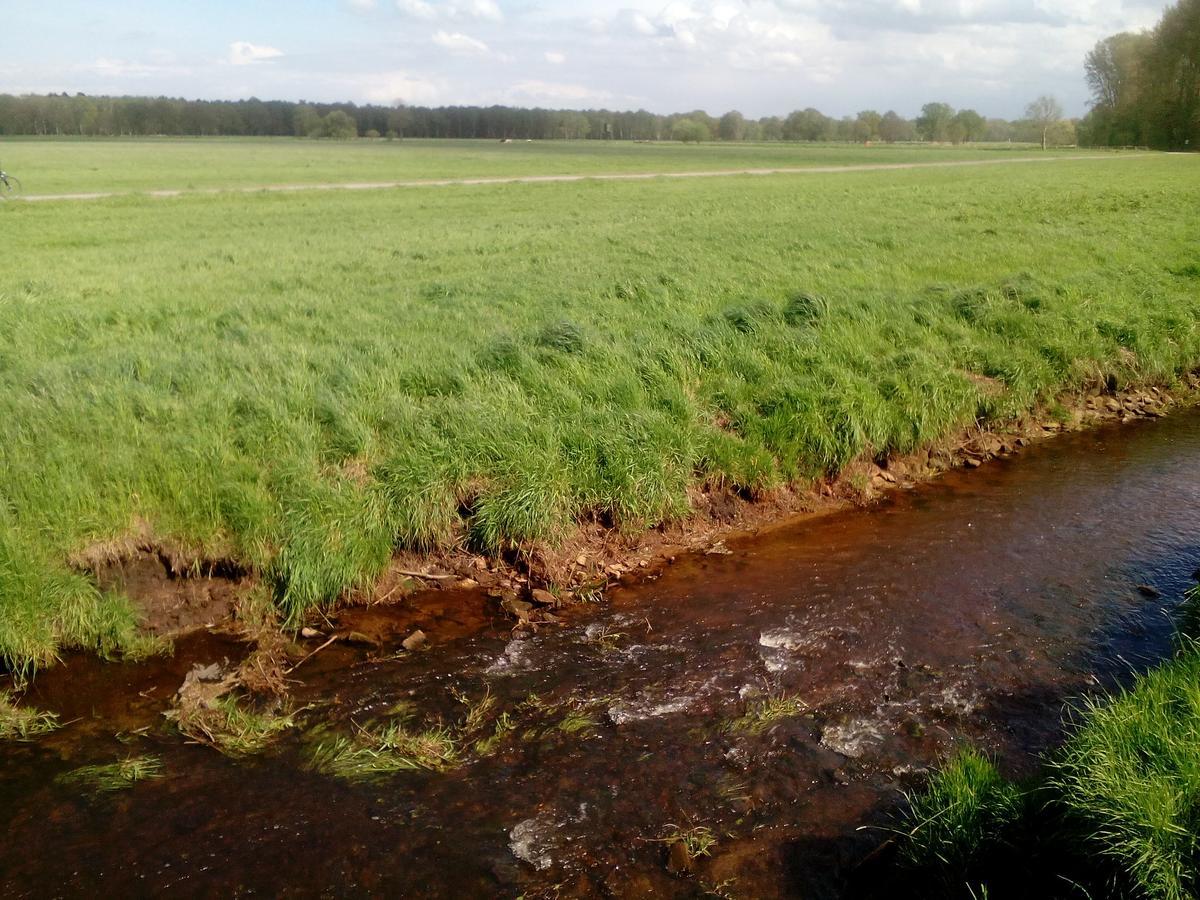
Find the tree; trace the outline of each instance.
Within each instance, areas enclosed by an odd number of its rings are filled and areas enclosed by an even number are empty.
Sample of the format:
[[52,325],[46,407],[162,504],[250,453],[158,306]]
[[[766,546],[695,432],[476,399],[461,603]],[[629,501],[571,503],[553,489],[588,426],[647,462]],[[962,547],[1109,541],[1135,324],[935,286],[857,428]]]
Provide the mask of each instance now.
[[746,125],[744,117],[739,111],[733,110],[722,116],[719,122],[718,131],[720,139],[726,141],[738,141],[743,139]]
[[345,110],[334,110],[321,118],[314,132],[309,132],[312,137],[335,139],[352,139],[358,137],[358,129],[355,121]]
[[1058,101],[1052,95],[1042,95],[1027,106],[1025,113],[1026,118],[1040,130],[1042,150],[1047,149],[1047,136],[1051,127],[1063,119],[1063,110]]
[[833,138],[834,122],[814,108],[809,107],[801,111],[795,111],[790,114],[783,123],[783,139],[791,141],[812,141],[827,140]]
[[320,130],[321,117],[313,107],[306,104],[301,104],[294,111],[293,116],[294,134],[298,137],[314,136]]
[[856,119],[855,138],[865,142],[881,138],[880,127],[883,117],[877,112],[873,110],[865,110],[858,113]]
[[1136,34],[1126,32],[1113,35],[1097,43],[1085,58],[1085,75],[1095,103],[1114,111],[1134,105],[1141,86],[1142,71],[1153,40],[1149,33]]
[[986,120],[977,112],[971,109],[960,110],[954,117],[953,124],[959,135],[961,140],[971,142],[979,140],[984,136],[987,126]]
[[916,121],[917,130],[926,141],[944,141],[949,138],[950,127],[955,114],[953,107],[945,103],[936,102],[925,104],[922,108],[921,114]]
[[413,116],[412,112],[401,99],[397,99],[393,104],[386,117],[387,131],[402,139],[412,124]]
[[698,143],[711,139],[711,134],[707,126],[703,123],[690,118],[684,117],[676,120],[672,127],[672,138],[685,143],[692,142]]
[[986,120],[984,139],[991,142],[1008,142],[1012,140],[1014,131],[1012,123],[1003,119],[995,118],[990,118]]
[[770,116],[760,120],[761,139],[765,141],[780,141],[784,139],[784,124],[781,118],[777,116]]
[[915,136],[915,130],[913,124],[899,115],[894,110],[888,110],[880,119],[878,130],[881,139],[889,143],[913,140]]
[[585,139],[589,135],[591,128],[591,123],[587,116],[579,112],[567,111],[559,114],[555,137],[561,137],[567,140]]
[[1155,95],[1147,106],[1147,116],[1154,125],[1151,132],[1156,145],[1182,149],[1200,147],[1200,0],[1180,0],[1175,5],[1166,9],[1154,32],[1148,61],[1149,79],[1155,86]]

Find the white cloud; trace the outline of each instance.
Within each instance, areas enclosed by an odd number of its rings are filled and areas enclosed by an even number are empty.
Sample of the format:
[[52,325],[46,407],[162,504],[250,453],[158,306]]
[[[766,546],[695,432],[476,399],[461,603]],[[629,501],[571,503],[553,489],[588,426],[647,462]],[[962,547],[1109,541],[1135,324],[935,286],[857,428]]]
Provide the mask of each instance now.
[[452,15],[459,18],[478,19],[495,22],[503,21],[503,14],[496,0],[460,0],[462,1],[450,4],[450,10]]
[[479,21],[498,23],[504,21],[504,15],[496,0],[450,0],[450,2],[431,2],[431,0],[395,0],[396,8],[401,14],[426,21],[431,21],[437,19]]
[[437,11],[433,5],[425,0],[396,0],[396,7],[403,14],[416,18],[424,20],[431,20],[437,17]]
[[433,43],[451,52],[466,55],[485,55],[489,53],[489,47],[482,41],[459,32],[449,33],[445,31],[438,31],[431,38]]
[[363,76],[355,80],[350,92],[370,102],[387,105],[402,102],[408,105],[435,105],[441,101],[446,90],[443,83],[411,75],[402,71],[392,71]]
[[557,51],[547,51],[544,55],[545,60],[549,63],[555,65],[561,65],[565,63],[567,59],[566,55]]
[[645,14],[633,9],[623,9],[618,12],[614,19],[615,30],[622,33],[646,36],[652,36],[658,33],[658,29]]
[[591,88],[581,85],[550,82],[535,80],[525,80],[512,85],[501,94],[503,102],[526,105],[598,105],[611,102],[614,98],[610,92]]
[[105,76],[115,76],[144,77],[156,75],[162,70],[161,66],[114,58],[100,57],[95,60],[89,68],[96,73]]
[[282,51],[274,47],[263,45],[258,45],[248,42],[241,41],[230,43],[228,61],[233,65],[238,66],[247,65],[278,58],[284,55]]

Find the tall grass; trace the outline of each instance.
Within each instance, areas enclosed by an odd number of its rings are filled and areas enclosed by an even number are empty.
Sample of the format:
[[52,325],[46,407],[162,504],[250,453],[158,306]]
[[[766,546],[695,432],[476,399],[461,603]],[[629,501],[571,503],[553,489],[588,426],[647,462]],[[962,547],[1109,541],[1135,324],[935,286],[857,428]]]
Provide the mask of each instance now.
[[42,666],[62,645],[120,646],[132,640],[133,613],[65,563],[84,547],[142,529],[211,558],[232,557],[262,574],[291,618],[377,577],[397,547],[425,549],[461,544],[492,553],[519,541],[554,541],[590,515],[633,531],[686,513],[689,487],[701,482],[757,493],[836,470],[859,455],[909,450],[978,418],[1009,416],[1070,387],[1096,383],[1168,382],[1200,363],[1200,298],[1187,266],[1200,235],[1194,215],[1200,189],[1189,156],[1105,162],[686,182],[567,184],[351,194],[226,196],[4,207],[5,264],[0,270],[0,655],[10,667]]
[[[939,894],[956,895],[966,886],[988,888],[1021,884],[1029,894],[1064,891],[1069,884],[1081,896],[1127,896],[1156,900],[1187,900],[1200,889],[1200,644],[1185,635],[1175,657],[1114,695],[1087,700],[1078,708],[1078,727],[1061,750],[1051,756],[1044,777],[1023,785],[1004,780],[990,762],[972,750],[952,758],[931,779],[925,790],[912,797],[900,843],[900,857],[917,875],[926,897],[936,883]],[[1200,602],[1200,588],[1193,592],[1190,603]]]
[[1183,649],[1176,659],[1140,678],[1131,690],[1110,699],[1090,702],[1084,709],[1084,726],[1071,738],[1059,763],[1053,783],[1067,809],[1076,817],[1098,851],[1110,857],[1129,877],[1141,897],[1177,900],[1196,896],[1200,873],[1200,645],[1193,644]]

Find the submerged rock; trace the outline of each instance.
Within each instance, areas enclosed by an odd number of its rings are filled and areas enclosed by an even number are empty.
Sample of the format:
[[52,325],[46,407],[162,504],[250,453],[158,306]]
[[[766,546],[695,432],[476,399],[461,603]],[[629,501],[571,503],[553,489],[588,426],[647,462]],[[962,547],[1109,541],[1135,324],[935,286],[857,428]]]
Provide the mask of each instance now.
[[428,644],[428,638],[422,630],[417,629],[402,642],[403,648],[407,651],[415,651],[425,648]]
[[530,657],[530,649],[532,642],[524,639],[514,639],[507,644],[502,654],[493,661],[486,669],[486,674],[497,675],[506,675],[529,669],[533,663]]
[[828,749],[850,758],[859,758],[882,742],[883,735],[876,720],[857,716],[844,722],[826,727],[819,742]]
[[686,712],[691,705],[693,698],[689,697],[684,697],[657,703],[652,701],[632,702],[619,702],[608,709],[608,715],[613,724],[619,726],[635,722]]
[[521,821],[511,830],[509,836],[509,849],[515,857],[540,871],[550,868],[554,863],[553,852],[557,847],[556,831],[557,827],[555,823],[540,816]]

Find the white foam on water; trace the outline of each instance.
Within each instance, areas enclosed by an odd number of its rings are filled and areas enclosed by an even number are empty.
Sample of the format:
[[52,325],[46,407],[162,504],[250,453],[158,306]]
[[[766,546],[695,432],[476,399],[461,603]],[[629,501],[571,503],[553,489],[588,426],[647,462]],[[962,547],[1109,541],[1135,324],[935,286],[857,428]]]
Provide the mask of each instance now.
[[532,665],[529,651],[531,642],[527,639],[519,638],[511,641],[507,644],[502,654],[493,661],[485,671],[486,674],[495,675],[506,675],[521,671],[528,670]]
[[880,723],[875,718],[857,717],[840,724],[830,725],[823,731],[820,743],[828,749],[850,758],[859,758],[882,742],[883,735],[879,728]]
[[524,820],[513,827],[509,834],[509,849],[517,859],[527,863],[540,871],[550,868],[554,862],[553,852],[558,849],[558,836],[559,824],[551,817],[544,813],[538,816]]

